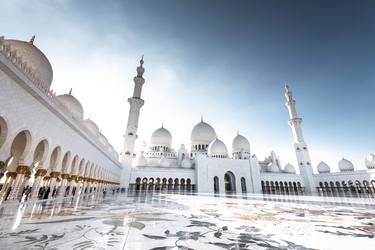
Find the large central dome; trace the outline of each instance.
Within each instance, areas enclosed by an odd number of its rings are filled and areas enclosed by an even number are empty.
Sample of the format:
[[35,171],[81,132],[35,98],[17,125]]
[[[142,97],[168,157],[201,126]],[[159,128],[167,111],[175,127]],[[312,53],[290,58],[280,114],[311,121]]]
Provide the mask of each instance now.
[[194,126],[194,127],[191,133],[191,143],[192,145],[201,144],[208,144],[213,141],[216,137],[216,135],[215,131],[212,126],[202,121],[201,122]]
[[17,56],[21,56],[23,62],[26,62],[28,67],[31,67],[37,78],[39,78],[44,84],[46,88],[49,88],[52,82],[53,76],[53,71],[50,63],[46,56],[35,46],[34,46],[32,42],[28,42],[16,40],[9,40],[7,39],[3,41],[5,45],[10,45],[11,51],[16,50]]
[[160,128],[154,131],[151,137],[151,146],[165,146],[170,148],[172,143],[172,136],[170,132],[166,129],[163,127]]

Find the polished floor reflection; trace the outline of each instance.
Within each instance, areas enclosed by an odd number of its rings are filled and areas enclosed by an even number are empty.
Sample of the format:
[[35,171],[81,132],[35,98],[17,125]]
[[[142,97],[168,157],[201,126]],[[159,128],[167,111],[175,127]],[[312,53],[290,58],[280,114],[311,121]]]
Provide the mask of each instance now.
[[375,242],[375,206],[373,200],[367,199],[320,197],[261,195],[222,197],[217,196],[138,192],[112,195],[105,197],[90,195],[76,199],[30,202],[22,204],[4,204],[0,206],[0,249],[167,249],[373,249]]

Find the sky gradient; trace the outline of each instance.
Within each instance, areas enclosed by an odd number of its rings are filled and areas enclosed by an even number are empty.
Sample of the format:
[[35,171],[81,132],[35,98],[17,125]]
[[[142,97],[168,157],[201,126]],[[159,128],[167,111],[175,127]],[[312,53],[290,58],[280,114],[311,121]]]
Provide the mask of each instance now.
[[273,150],[280,155],[282,164],[289,162],[296,166],[292,134],[287,122],[288,117],[283,90],[286,81],[294,93],[298,111],[303,120],[302,126],[306,142],[310,147],[314,168],[322,160],[328,163],[333,170],[337,170],[337,162],[343,157],[353,161],[357,169],[364,168],[364,157],[370,152],[375,153],[374,131],[375,123],[373,116],[375,81],[374,59],[375,55],[375,1],[369,1],[180,1],[159,0],[149,1],[78,1],[68,0],[31,2],[22,0],[2,1],[0,13],[0,31],[7,38],[26,40],[36,34],[35,44],[48,56],[54,70],[53,88],[58,94],[67,93],[72,86],[74,96],[80,100],[85,110],[85,117],[90,116],[99,126],[117,150],[121,152],[129,107],[126,99],[132,95],[134,75],[140,56],[145,55],[145,82],[143,94],[145,105],[141,111],[139,130],[139,140],[148,142],[152,132],[164,121],[165,127],[171,131],[175,150],[182,143],[189,145],[191,130],[203,114],[205,121],[211,124],[230,150],[237,129],[250,140],[252,152],[262,159]]

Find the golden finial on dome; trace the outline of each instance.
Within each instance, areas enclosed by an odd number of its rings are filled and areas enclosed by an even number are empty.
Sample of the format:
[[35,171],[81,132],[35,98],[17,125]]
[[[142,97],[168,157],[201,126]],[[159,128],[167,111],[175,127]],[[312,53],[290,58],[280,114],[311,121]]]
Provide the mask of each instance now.
[[69,93],[69,95],[72,95],[72,88],[70,88]]
[[29,41],[28,43],[32,45],[33,45],[35,39],[35,35],[33,35]]
[[144,55],[143,54],[140,61],[141,67],[144,63]]

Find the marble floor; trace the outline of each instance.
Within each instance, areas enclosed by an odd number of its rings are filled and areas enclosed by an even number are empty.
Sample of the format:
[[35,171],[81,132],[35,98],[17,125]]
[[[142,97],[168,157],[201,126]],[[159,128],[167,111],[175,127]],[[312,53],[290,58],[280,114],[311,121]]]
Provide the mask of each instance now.
[[81,198],[39,202],[28,202],[23,204],[11,203],[0,205],[0,249],[138,249],[206,249],[362,249],[375,249],[375,200],[340,198],[336,200],[332,198],[264,195],[258,195],[231,197],[219,197],[204,195],[188,195],[161,193],[129,193],[101,197],[90,195]]

